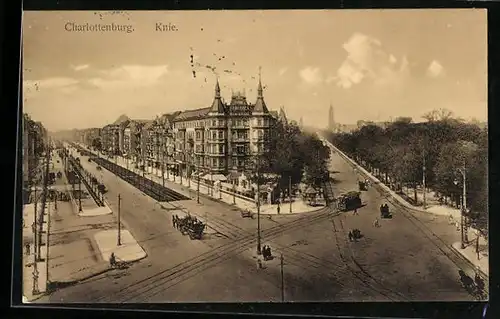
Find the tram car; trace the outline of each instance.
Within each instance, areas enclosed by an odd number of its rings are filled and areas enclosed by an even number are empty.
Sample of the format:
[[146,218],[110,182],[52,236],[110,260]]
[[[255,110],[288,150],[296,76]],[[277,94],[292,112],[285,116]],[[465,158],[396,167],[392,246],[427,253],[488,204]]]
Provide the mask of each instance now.
[[337,205],[337,209],[341,211],[347,211],[355,209],[361,207],[362,204],[360,194],[361,196],[361,192],[357,191],[350,191],[350,192],[343,194],[342,194],[336,199]]

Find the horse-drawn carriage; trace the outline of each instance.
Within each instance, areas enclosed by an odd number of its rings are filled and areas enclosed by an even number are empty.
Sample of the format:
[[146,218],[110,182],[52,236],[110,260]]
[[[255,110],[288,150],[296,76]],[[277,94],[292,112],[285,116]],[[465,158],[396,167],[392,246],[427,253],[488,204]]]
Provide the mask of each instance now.
[[389,210],[389,206],[386,204],[380,206],[380,210],[381,218],[392,218],[392,215]]
[[337,209],[341,211],[346,211],[354,209],[361,207],[362,204],[360,196],[361,193],[357,191],[350,191],[350,192],[343,194],[342,194],[336,199]]
[[195,217],[188,215],[182,218],[176,218],[176,222],[177,227],[183,235],[189,235],[189,238],[193,240],[196,239],[198,240],[202,238],[204,229],[206,225],[200,221]]
[[241,212],[241,217],[244,218],[252,218],[253,220],[254,216],[254,213],[247,209],[242,211]]
[[368,186],[367,181],[358,181],[359,190],[362,191],[367,191]]

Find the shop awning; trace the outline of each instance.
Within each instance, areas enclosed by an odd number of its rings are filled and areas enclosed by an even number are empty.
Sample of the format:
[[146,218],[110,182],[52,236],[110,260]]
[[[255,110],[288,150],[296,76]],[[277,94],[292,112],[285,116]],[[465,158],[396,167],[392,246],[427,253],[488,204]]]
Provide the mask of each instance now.
[[206,175],[202,178],[206,180],[217,181],[226,181],[227,179],[224,175],[220,174],[216,174],[210,175],[212,174],[208,174]]

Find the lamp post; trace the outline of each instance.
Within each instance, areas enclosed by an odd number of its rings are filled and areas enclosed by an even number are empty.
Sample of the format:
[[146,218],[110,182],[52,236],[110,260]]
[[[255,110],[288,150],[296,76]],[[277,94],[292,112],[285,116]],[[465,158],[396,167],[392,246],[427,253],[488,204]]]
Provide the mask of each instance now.
[[422,156],[423,158],[423,168],[422,166],[423,172],[422,178],[423,190],[423,208],[426,209],[426,164],[425,153],[425,149],[424,147]]
[[462,207],[461,220],[462,224],[461,228],[463,239],[462,246],[464,246],[464,242],[468,244],[467,228],[466,224],[467,204],[466,180],[466,168],[465,161],[463,161],[463,166],[459,170],[462,176],[462,199],[463,197],[462,203]]
[[262,254],[261,246],[261,242],[260,221],[260,158],[257,158],[257,186],[257,204],[256,202],[257,208],[257,254],[260,255]]
[[[462,187],[461,216],[460,220],[461,236],[461,248],[464,249],[465,247],[465,243],[468,242],[467,236],[464,227],[464,221],[466,210],[466,176],[465,163],[464,163],[462,168],[458,169],[462,176]],[[454,184],[458,187],[459,181],[458,180],[454,180]]]

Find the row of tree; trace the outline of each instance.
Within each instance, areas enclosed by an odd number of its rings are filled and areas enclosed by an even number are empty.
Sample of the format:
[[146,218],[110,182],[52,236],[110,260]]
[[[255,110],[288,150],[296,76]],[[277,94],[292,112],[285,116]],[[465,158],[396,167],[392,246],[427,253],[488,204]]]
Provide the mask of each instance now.
[[487,174],[488,140],[487,129],[475,123],[467,123],[460,119],[453,118],[450,112],[445,112],[446,116],[439,117],[439,113],[435,111],[425,115],[427,122],[413,123],[411,118],[399,118],[394,121],[383,126],[372,124],[366,125],[350,133],[328,133],[333,144],[377,175],[394,189],[401,190],[403,186],[409,186],[415,189],[414,200],[417,204],[417,186],[422,186],[425,177],[426,187],[436,191],[445,201],[449,198],[458,207],[461,201],[463,174],[466,174],[467,208],[476,213],[487,214]]
[[[271,128],[267,143],[268,147],[261,157],[259,156],[257,164],[258,166],[253,175],[254,181],[260,177],[260,183],[268,182],[270,178],[275,182],[277,177],[278,186],[285,194],[288,192],[289,184],[295,185],[303,183],[318,190],[322,187],[322,183],[328,179],[328,161],[330,157],[330,151],[315,134],[302,131],[295,122],[276,121]],[[266,178],[266,175],[275,177]]]

